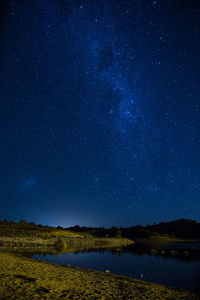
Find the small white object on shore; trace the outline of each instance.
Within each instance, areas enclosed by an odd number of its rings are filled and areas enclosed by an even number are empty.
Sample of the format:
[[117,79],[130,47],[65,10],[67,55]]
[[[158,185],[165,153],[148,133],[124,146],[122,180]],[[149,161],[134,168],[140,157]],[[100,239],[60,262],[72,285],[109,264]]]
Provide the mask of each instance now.
[[140,279],[143,279],[143,273],[140,274]]

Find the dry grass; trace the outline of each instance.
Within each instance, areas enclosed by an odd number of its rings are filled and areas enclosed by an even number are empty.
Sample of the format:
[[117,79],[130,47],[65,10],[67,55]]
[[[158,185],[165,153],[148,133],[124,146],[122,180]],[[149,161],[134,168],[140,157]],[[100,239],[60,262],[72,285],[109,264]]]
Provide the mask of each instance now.
[[[55,231],[46,232],[42,232],[41,235],[43,237],[84,237],[84,235],[80,233],[76,233],[71,231],[65,230],[53,230]],[[88,236],[89,238],[89,235]]]
[[67,249],[68,248],[77,247],[96,248],[115,247],[126,246],[134,242],[124,238],[96,238],[89,234],[85,233],[78,233],[66,230],[28,230],[16,229],[4,230],[0,229],[0,244],[6,247],[19,247],[19,248],[40,246],[41,247],[45,247],[52,246],[56,245],[59,240],[62,239]]

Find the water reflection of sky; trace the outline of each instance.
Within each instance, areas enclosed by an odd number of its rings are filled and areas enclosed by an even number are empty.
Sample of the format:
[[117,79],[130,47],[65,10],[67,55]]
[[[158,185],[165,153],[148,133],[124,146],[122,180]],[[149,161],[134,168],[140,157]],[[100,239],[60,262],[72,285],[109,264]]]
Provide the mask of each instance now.
[[61,254],[56,256],[52,255],[45,255],[47,256],[37,255],[33,257],[39,259],[60,264],[76,266],[98,270],[103,271],[109,269],[111,273],[128,276],[139,279],[140,273],[144,274],[143,280],[150,281],[179,288],[194,290],[200,290],[199,284],[200,272],[200,261],[194,262],[189,262],[168,258],[164,258],[160,256],[153,255],[151,256],[147,254],[141,256],[130,253],[124,252],[120,255],[116,254],[114,255],[111,251],[99,252],[85,252]]

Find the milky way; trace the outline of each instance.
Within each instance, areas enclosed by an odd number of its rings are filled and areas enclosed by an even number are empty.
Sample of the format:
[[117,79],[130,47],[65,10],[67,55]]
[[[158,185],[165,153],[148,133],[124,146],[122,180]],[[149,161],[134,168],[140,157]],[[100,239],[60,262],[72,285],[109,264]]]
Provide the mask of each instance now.
[[73,225],[107,226],[116,225],[129,226],[139,223],[144,224],[181,218],[199,219],[200,167],[199,153],[200,143],[200,101],[199,78],[200,63],[199,46],[199,29],[200,7],[195,1],[135,1],[131,0],[107,1],[60,1],[54,0],[20,1],[14,0],[1,3],[1,17],[0,84],[1,94],[0,103],[1,141],[0,155],[1,159],[0,184],[2,203],[1,217],[15,220],[24,219],[41,223],[66,226]]

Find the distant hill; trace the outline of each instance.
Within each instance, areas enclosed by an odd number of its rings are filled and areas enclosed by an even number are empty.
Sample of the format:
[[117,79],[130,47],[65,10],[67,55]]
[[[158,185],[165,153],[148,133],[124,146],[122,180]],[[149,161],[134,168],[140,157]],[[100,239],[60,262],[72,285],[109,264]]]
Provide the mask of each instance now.
[[111,237],[116,236],[120,236],[135,240],[143,239],[156,238],[165,238],[195,240],[200,240],[200,223],[193,220],[183,219],[173,221],[169,222],[162,222],[158,224],[148,225],[146,226],[138,225],[126,228],[121,228],[113,227],[109,229],[101,228],[103,227],[97,228],[83,227],[77,226],[68,228],[73,231],[86,231],[96,236],[107,236]]
[[184,219],[181,219],[170,222],[163,222],[159,224],[150,226],[150,230],[153,232],[156,232],[170,235],[171,236],[180,237],[178,238],[183,238],[200,239],[200,224],[193,220]]
[[[138,225],[126,228],[112,227],[108,229],[101,227],[81,227],[77,225],[72,227],[66,228],[60,227],[62,226],[57,226],[56,229],[63,230],[69,230],[73,232],[86,233],[93,235],[97,237],[123,237],[128,238],[133,240],[148,239],[177,239],[196,240],[200,240],[200,223],[193,220],[185,219],[180,219],[175,221],[167,222],[162,222],[158,224],[148,225],[146,226]],[[17,222],[4,220],[0,222],[0,230],[17,229],[22,230],[20,229],[27,230],[50,231],[55,230],[55,227],[36,225],[34,222],[28,223],[24,220]]]
[[162,237],[167,236],[171,238],[186,239],[192,240],[196,239],[200,239],[200,223],[197,222],[193,220],[183,219],[173,221],[169,222],[162,222],[158,224],[143,226],[138,225],[128,228],[124,228],[123,230],[123,234],[128,237],[131,238],[135,239],[146,238],[164,236]]

